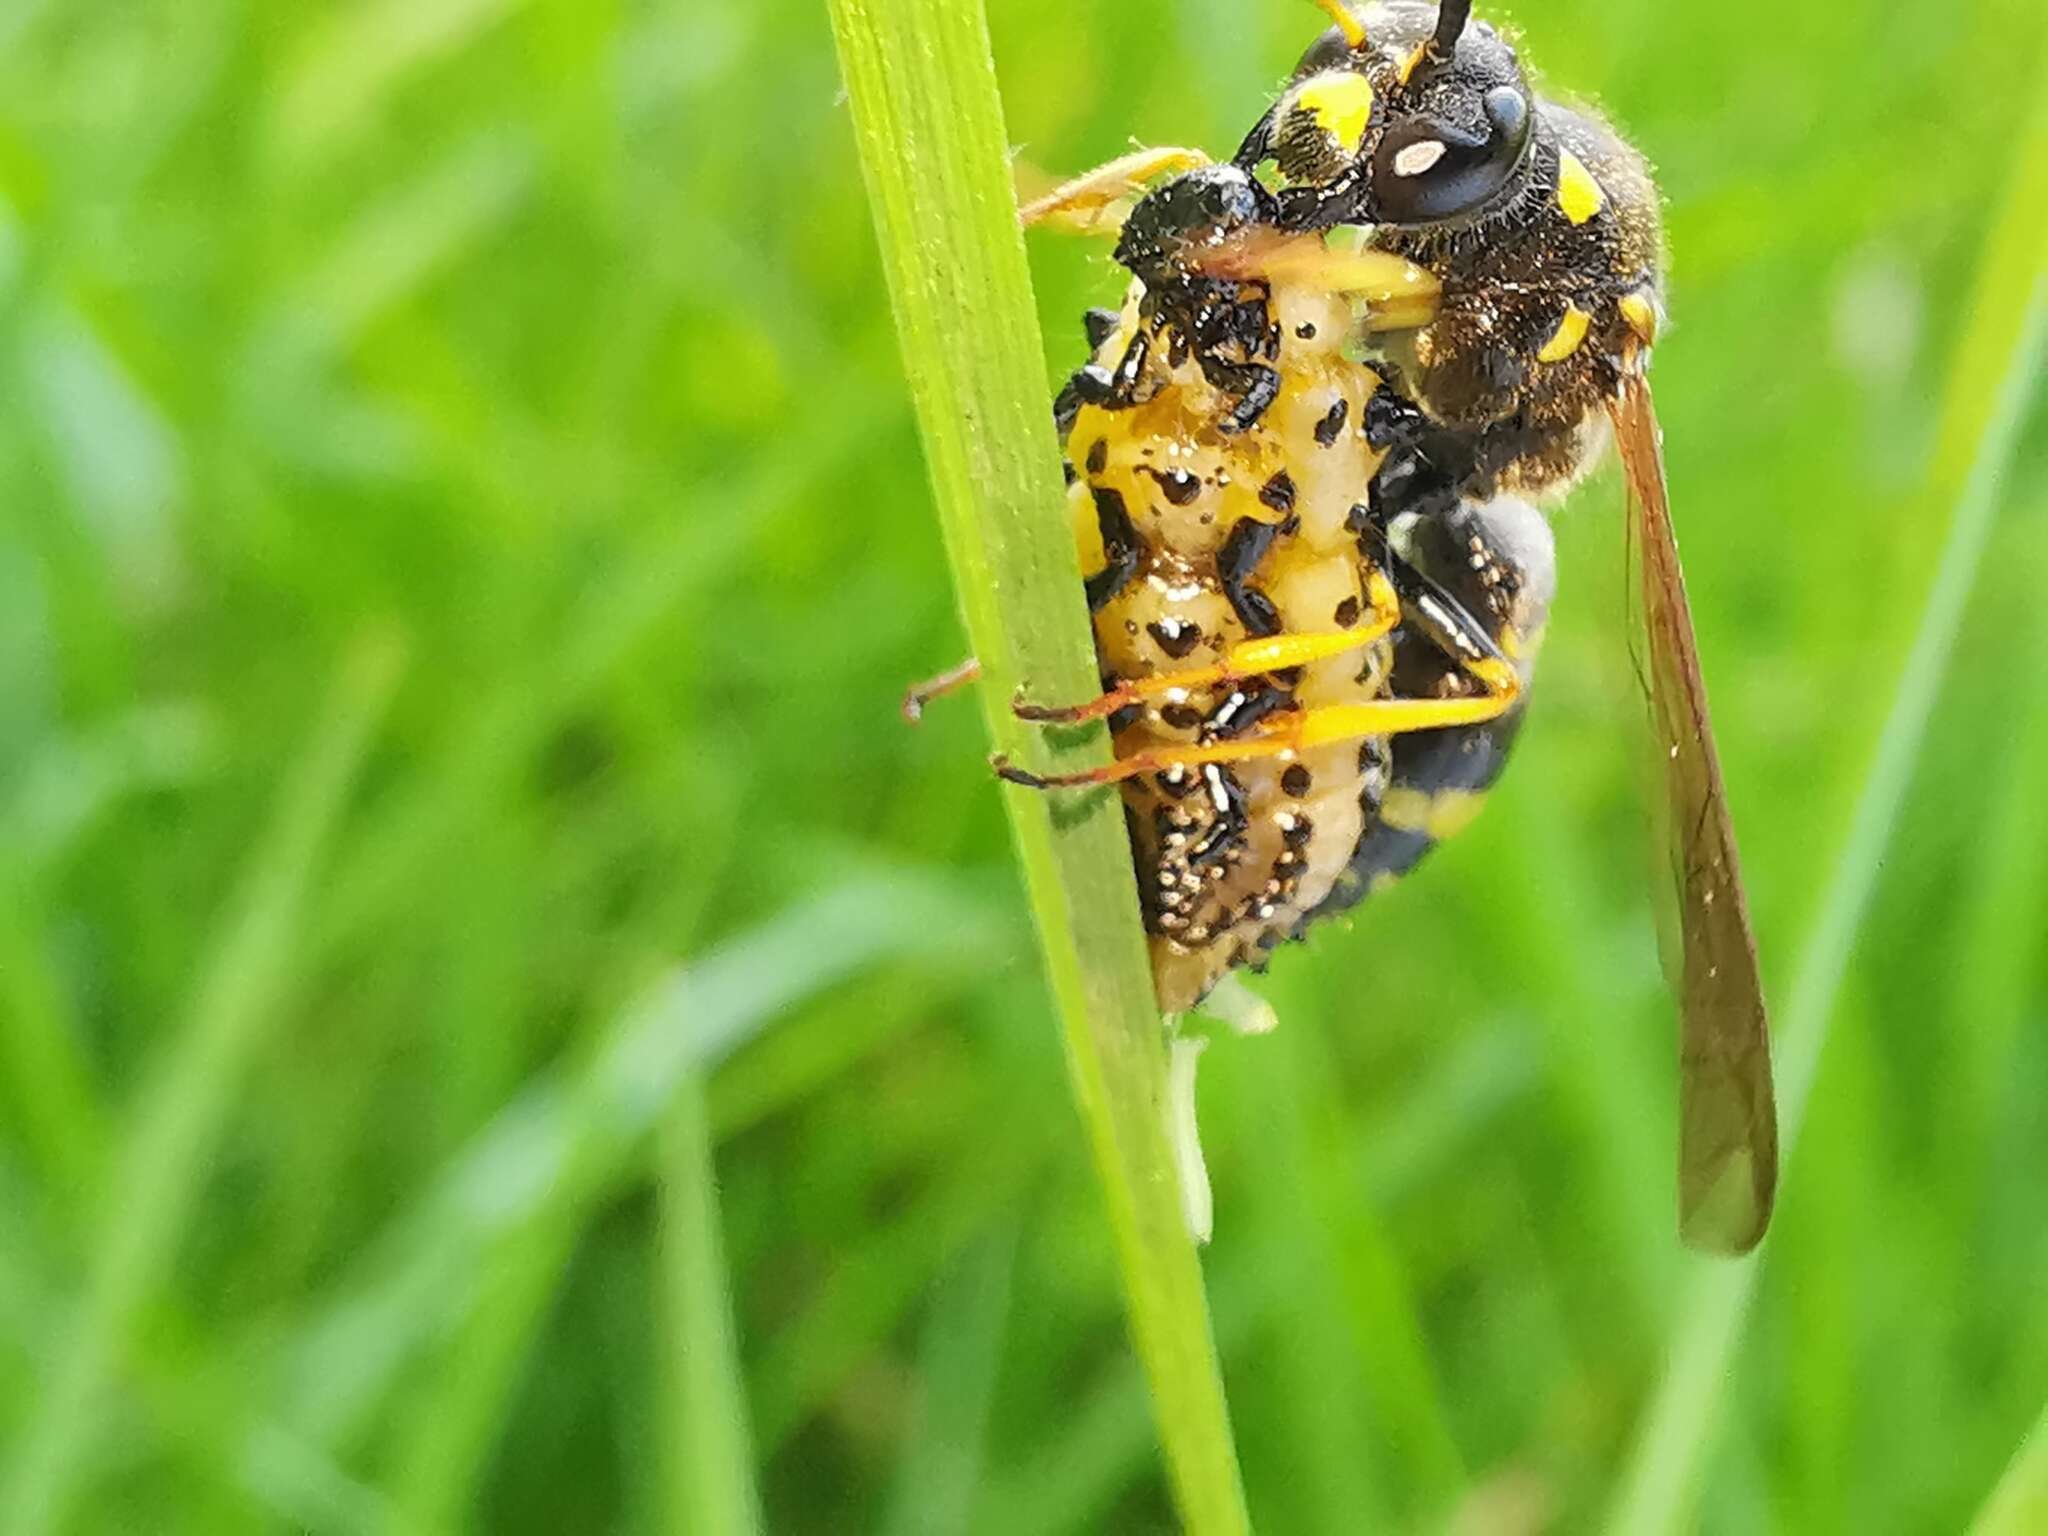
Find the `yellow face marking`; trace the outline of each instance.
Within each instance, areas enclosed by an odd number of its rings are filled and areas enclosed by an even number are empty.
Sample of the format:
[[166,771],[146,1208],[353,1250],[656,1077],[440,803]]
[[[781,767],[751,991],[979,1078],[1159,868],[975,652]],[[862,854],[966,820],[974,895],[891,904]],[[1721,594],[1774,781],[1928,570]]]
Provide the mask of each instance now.
[[1554,333],[1537,354],[1537,360],[1545,364],[1560,362],[1570,357],[1581,345],[1586,335],[1590,321],[1589,313],[1569,303]]
[[1625,321],[1639,338],[1647,345],[1655,343],[1659,325],[1659,314],[1654,300],[1646,290],[1639,290],[1623,296],[1617,305]]
[[1332,71],[1311,78],[1297,89],[1294,105],[1304,111],[1348,153],[1355,153],[1362,141],[1373,108],[1374,94],[1371,84],[1363,74],[1349,71]]
[[1568,149],[1560,149],[1557,203],[1573,225],[1583,224],[1596,215],[1605,204],[1604,193],[1593,176],[1580,159]]
[[1420,832],[1437,841],[1449,838],[1468,827],[1476,817],[1485,799],[1485,792],[1456,789],[1441,790],[1433,795],[1409,786],[1398,786],[1388,791],[1381,804],[1379,816],[1386,825],[1400,831]]

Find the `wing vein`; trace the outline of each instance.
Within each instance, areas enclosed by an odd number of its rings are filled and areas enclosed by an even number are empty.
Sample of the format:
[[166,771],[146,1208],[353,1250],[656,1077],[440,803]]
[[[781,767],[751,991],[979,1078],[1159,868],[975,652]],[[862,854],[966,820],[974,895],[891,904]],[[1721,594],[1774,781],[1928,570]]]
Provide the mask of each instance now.
[[1688,1244],[1712,1251],[1739,1254],[1754,1246],[1767,1226],[1776,1191],[1777,1133],[1766,1015],[1754,941],[1668,502],[1659,433],[1646,380],[1631,373],[1610,406],[1629,495],[1629,537],[1638,549],[1647,682],[1668,812],[1678,899],[1682,966],[1677,984],[1681,1013],[1680,1229]]

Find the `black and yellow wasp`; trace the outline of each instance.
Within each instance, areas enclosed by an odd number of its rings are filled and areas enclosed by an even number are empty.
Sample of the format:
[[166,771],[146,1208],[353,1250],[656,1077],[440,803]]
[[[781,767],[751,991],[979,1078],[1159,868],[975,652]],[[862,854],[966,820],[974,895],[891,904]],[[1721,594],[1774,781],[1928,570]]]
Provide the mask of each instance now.
[[1648,689],[1668,796],[1683,939],[1681,1230],[1696,1247],[1741,1253],[1760,1239],[1774,1200],[1776,1137],[1764,1002],[1674,538],[1646,370],[1665,310],[1658,196],[1641,157],[1596,115],[1536,95],[1508,37],[1469,16],[1470,0],[1390,0],[1355,16],[1338,0],[1317,0],[1335,19],[1227,164],[1187,150],[1140,151],[1027,205],[1026,220],[1118,227],[1117,260],[1132,276],[1122,308],[1088,315],[1092,354],[1055,402],[1105,692],[1082,705],[1017,704],[1028,720],[1108,720],[1117,757],[1103,770],[1050,778],[998,761],[1003,777],[1039,789],[1117,782],[1124,794],[1162,1008],[1189,1010],[1224,976],[1400,875],[1471,817],[1502,767],[1521,719],[1556,576],[1551,535],[1543,513],[1618,443],[1640,563]]

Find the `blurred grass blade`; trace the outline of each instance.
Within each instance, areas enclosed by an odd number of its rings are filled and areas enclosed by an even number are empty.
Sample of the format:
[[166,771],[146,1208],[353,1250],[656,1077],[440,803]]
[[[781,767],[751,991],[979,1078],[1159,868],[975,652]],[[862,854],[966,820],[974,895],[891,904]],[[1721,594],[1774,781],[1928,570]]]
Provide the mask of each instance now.
[[[1036,768],[1051,749],[1022,730],[1006,706],[1023,680],[1044,697],[1083,698],[1097,691],[1096,668],[1050,425],[1040,340],[1011,186],[1007,142],[980,0],[829,0],[884,268],[955,582],[983,677],[982,704],[997,746]],[[1070,1072],[1110,1211],[1134,1337],[1150,1381],[1171,1483],[1183,1523],[1198,1536],[1244,1530],[1248,1523],[1197,1258],[1184,1226],[1159,1112],[1165,1060],[1118,796],[1059,799],[1012,789],[1005,796],[1065,1034]],[[1059,767],[1101,760],[1105,736],[1096,730]]]
[[889,1340],[936,1276],[989,1229],[997,1228],[1039,1183],[1053,1143],[1042,1114],[1028,1115],[1005,1103],[981,1115],[982,1135],[901,1208],[901,1213],[841,1251],[831,1273],[802,1311],[784,1323],[760,1351],[752,1373],[756,1433],[764,1453],[771,1458],[856,1374],[861,1362],[889,1349]]
[[[1839,860],[1783,1010],[1779,1062],[1781,1138],[1788,1166],[1822,1055],[1838,993],[1917,762],[1989,535],[2026,407],[2042,380],[2048,341],[2048,110],[2048,89],[2043,89],[2017,158],[2015,174],[1985,250],[1947,388],[1930,479],[1928,504],[1955,508],[1934,579]],[[1666,1371],[1612,1510],[1609,1529],[1634,1536],[1686,1529],[1755,1280],[1756,1260],[1700,1268],[1679,1317]]]
[[[886,955],[978,946],[976,914],[957,888],[895,876],[857,879],[791,909],[675,972],[612,1023],[587,1064],[539,1081],[499,1113],[400,1222],[294,1345],[281,1418],[322,1445],[347,1439],[374,1410],[400,1370],[430,1338],[463,1325],[491,1298],[498,1315],[471,1324],[453,1348],[482,1370],[501,1371],[523,1348],[581,1221],[625,1168],[687,1071],[707,1069],[793,1006]],[[465,1386],[461,1360],[448,1368],[427,1422],[446,1416],[452,1405],[482,1413],[496,1401]],[[483,1434],[465,1430],[462,1457],[451,1447],[434,1471],[436,1495],[425,1502],[447,1507]]]
[[970,1531],[974,1492],[982,1483],[988,1421],[998,1382],[1001,1352],[1008,1325],[1018,1234],[1014,1221],[981,1239],[952,1265],[939,1288],[923,1332],[918,1364],[919,1400],[882,1529],[884,1536],[963,1536]]
[[373,1402],[402,1362],[431,1337],[437,1313],[452,1336],[434,1359],[430,1386],[406,1399],[397,1499],[409,1529],[440,1530],[457,1525],[474,1502],[530,1353],[581,1238],[614,1180],[640,1167],[634,1154],[682,1086],[818,988],[892,947],[908,947],[940,929],[940,910],[952,945],[970,945],[975,925],[970,911],[908,879],[858,880],[720,948],[665,980],[613,1027],[579,1079],[567,1091],[530,1094],[520,1103],[535,1114],[503,1116],[462,1165],[469,1210],[443,1206],[439,1218],[408,1229],[405,1256],[368,1305],[344,1313],[341,1326],[320,1330],[333,1354],[304,1376],[328,1439]]
[[713,1151],[701,1079],[691,1071],[682,1075],[660,1132],[662,1231],[660,1275],[665,1424],[662,1438],[671,1527],[678,1534],[715,1531],[741,1536],[762,1528],[724,1248]]
[[518,0],[378,0],[325,13],[276,93],[275,121],[267,141],[290,169],[303,169],[299,161],[320,159],[378,112],[393,89],[421,68],[466,46],[518,7]]
[[2048,1529],[2048,1409],[2041,1415],[1970,1528],[1970,1536],[2037,1536]]
[[72,1199],[93,1186],[107,1139],[108,1115],[99,1095],[65,989],[50,956],[51,944],[35,901],[9,848],[0,861],[0,961],[0,1102],[6,1105],[8,1120],[25,1146],[47,1191],[58,1201]]
[[311,879],[352,786],[399,671],[396,641],[381,633],[362,642],[345,661],[313,740],[282,792],[274,821],[254,852],[240,895],[197,987],[186,1020],[166,1044],[167,1058],[133,1110],[69,1335],[60,1347],[41,1411],[0,1478],[0,1527],[14,1536],[31,1536],[62,1525],[80,1467],[103,1417],[100,1398],[121,1359],[137,1310],[163,1286],[189,1213],[209,1174],[209,1162],[243,1073],[272,1028],[287,1016],[286,1003]]

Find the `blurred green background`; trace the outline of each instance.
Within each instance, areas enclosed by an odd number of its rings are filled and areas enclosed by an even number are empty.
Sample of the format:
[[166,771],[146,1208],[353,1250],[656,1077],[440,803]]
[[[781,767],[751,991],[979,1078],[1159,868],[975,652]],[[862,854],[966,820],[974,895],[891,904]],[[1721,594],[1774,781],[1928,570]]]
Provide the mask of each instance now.
[[[718,1470],[751,1457],[769,1530],[1042,1533],[1171,1528],[1107,1237],[972,707],[899,726],[898,690],[962,650],[822,8],[815,0],[381,0],[271,7],[221,0],[10,0],[0,16],[0,1530],[721,1531],[750,1496]],[[1661,167],[1675,257],[1672,334],[1657,367],[1675,501],[1770,985],[1828,1035],[1776,1224],[1718,1415],[1679,1414],[1672,1444],[1702,1446],[1697,1526],[1714,1533],[1960,1530],[2048,1401],[2048,608],[2048,409],[2034,390],[2011,455],[1993,427],[1994,378],[1952,365],[1981,270],[2007,192],[2046,74],[2039,0],[1522,0],[1508,11],[1548,79],[1604,102]],[[1641,1439],[1670,1355],[1714,1294],[1672,1232],[1673,1023],[1656,962],[1616,486],[1607,475],[1558,518],[1564,585],[1524,745],[1480,823],[1344,929],[1284,952],[1262,984],[1285,1027],[1210,1052],[1202,1099],[1219,1215],[1206,1265],[1251,1506],[1264,1532],[1588,1530],[1665,1463]],[[1032,164],[1064,173],[1146,140],[1231,148],[1322,19],[1295,0],[989,0],[1010,132]],[[1973,452],[1991,451],[1991,540],[1881,860],[1843,859],[1880,736]],[[1033,238],[1050,380],[1081,356],[1077,311],[1119,289],[1101,248]],[[1828,910],[1858,918],[1838,986],[1814,937]]]

